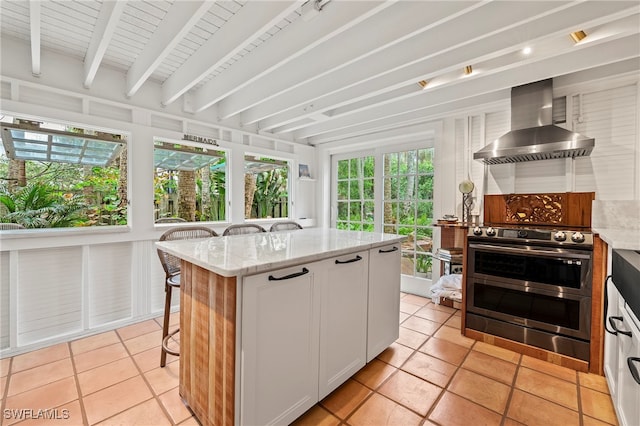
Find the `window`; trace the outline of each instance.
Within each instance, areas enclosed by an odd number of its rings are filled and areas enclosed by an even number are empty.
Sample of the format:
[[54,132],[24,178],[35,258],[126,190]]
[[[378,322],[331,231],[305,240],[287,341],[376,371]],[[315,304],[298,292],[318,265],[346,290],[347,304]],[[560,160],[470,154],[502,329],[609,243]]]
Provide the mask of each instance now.
[[375,160],[373,156],[359,157],[337,161],[337,212],[336,229],[360,230],[373,232],[375,215],[374,200],[374,171]]
[[0,222],[19,228],[49,228],[127,225],[127,145],[124,135],[106,133],[55,123],[29,121],[3,116],[1,133],[3,149],[0,153]]
[[431,255],[433,230],[431,225],[433,221],[433,148],[429,148],[384,154],[383,198],[384,218],[383,228],[385,233],[400,234],[408,237],[402,246],[402,273],[430,278],[431,274],[432,260]]
[[226,152],[210,148],[156,140],[154,147],[154,201],[155,221],[185,221],[189,222],[208,221],[226,221],[226,214],[227,199],[226,192],[227,170]]
[[245,182],[245,219],[268,218],[287,218],[289,214],[289,179],[290,171],[289,162],[258,155],[245,155],[245,171],[244,176]]

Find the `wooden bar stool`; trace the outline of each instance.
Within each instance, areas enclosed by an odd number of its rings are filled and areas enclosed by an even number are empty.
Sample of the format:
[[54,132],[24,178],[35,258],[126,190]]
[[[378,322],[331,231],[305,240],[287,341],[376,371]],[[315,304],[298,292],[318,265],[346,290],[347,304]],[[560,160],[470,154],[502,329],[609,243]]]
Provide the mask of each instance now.
[[[179,356],[179,352],[171,349],[167,346],[169,341],[179,330],[178,328],[170,333],[168,332],[172,293],[173,288],[178,288],[180,285],[180,259],[158,248],[158,256],[165,272],[165,303],[163,325],[161,359],[160,366],[164,367],[166,363],[166,357],[167,353],[175,356]],[[206,238],[218,236],[216,232],[209,228],[202,226],[186,226],[168,229],[160,238],[160,241],[180,240]]]

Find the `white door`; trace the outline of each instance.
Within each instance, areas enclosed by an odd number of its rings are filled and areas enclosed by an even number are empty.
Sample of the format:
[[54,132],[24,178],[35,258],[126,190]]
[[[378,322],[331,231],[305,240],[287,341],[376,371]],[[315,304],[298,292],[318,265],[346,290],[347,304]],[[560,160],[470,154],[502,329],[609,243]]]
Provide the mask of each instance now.
[[374,358],[398,338],[399,332],[400,271],[401,252],[399,243],[370,250],[368,310],[367,349],[367,363]]
[[243,282],[242,325],[241,424],[252,425],[289,424],[318,401],[318,334],[319,324],[318,299],[315,269],[310,265],[289,268],[269,273],[246,277]]
[[368,263],[368,252],[365,251],[323,261],[320,306],[319,398],[323,398],[345,381],[366,364],[367,309]]

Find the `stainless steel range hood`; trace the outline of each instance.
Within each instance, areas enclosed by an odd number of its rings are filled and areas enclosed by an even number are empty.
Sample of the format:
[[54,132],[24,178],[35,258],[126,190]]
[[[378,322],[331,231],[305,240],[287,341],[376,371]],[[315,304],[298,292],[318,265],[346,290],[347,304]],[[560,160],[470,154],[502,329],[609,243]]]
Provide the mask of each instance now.
[[497,139],[474,154],[472,158],[482,161],[487,164],[500,164],[560,158],[571,158],[590,155],[595,145],[595,140],[552,124],[553,85],[551,78],[537,82],[511,88],[511,131]]

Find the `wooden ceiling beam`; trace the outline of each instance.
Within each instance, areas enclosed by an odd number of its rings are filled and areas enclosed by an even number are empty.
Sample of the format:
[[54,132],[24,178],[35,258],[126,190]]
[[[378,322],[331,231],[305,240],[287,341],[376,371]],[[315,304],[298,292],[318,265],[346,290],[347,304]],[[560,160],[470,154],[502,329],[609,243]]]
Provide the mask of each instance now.
[[275,2],[259,1],[249,1],[224,25],[204,44],[171,76],[162,84],[162,105],[170,104],[235,55],[251,42],[292,13],[302,5],[301,0],[288,0]]
[[[292,60],[309,51],[327,40],[351,28],[370,16],[390,6],[391,2],[379,2],[336,2],[327,6],[312,19],[308,21],[304,18],[304,14],[309,12],[303,11],[303,18],[297,20],[289,25],[286,30],[277,33],[240,62],[234,65],[233,72],[225,72],[208,82],[195,93],[195,112],[199,112],[238,91],[253,82],[276,70]],[[314,8],[313,2],[308,2],[306,8]]]
[[123,11],[126,6],[126,1],[105,1],[102,4],[84,61],[84,79],[83,84],[85,88],[90,88],[95,78],[98,69],[114,34]]
[[207,12],[211,7],[211,3],[205,0],[173,3],[146,46],[127,72],[126,81],[127,88],[126,92],[127,96],[133,96],[150,76],[162,63],[173,50]]
[[39,76],[41,72],[41,1],[31,0],[29,3],[29,12],[30,34],[31,54],[32,74],[35,76]]

